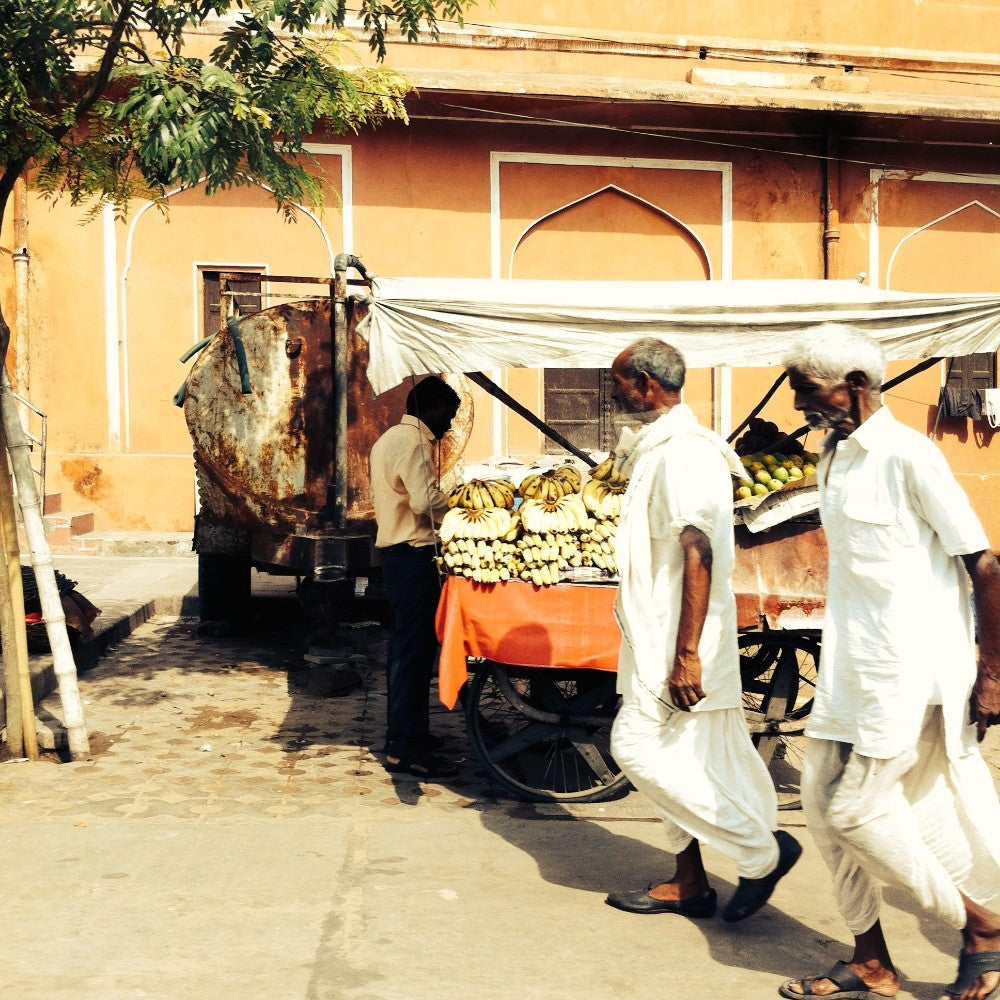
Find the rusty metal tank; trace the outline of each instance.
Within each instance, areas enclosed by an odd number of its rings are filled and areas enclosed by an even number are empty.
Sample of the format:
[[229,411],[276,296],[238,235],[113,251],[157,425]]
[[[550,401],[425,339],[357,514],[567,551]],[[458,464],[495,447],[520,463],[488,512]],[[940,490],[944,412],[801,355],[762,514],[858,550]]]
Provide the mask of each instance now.
[[[199,354],[187,379],[184,414],[193,443],[202,511],[218,523],[251,531],[310,533],[371,526],[373,517],[369,491],[368,454],[376,438],[402,415],[410,382],[374,398],[366,376],[367,346],[355,330],[365,306],[353,297],[345,301],[347,350],[336,351],[329,296],[279,305],[241,318],[221,330]],[[443,476],[454,467],[468,440],[473,417],[471,396],[463,375],[444,375],[463,399],[452,429],[438,446],[438,465]],[[336,469],[334,383],[345,386],[347,414],[345,469]],[[343,485],[343,515],[335,519],[331,490],[338,476]],[[333,379],[333,357],[347,357],[346,380]],[[245,355],[245,374],[241,372],[239,341]]]

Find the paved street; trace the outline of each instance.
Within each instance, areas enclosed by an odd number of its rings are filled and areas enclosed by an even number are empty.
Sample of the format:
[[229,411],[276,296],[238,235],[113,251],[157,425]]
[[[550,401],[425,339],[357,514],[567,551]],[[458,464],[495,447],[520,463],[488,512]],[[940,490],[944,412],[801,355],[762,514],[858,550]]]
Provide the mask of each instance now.
[[[532,806],[497,796],[467,748],[462,716],[438,708],[433,725],[464,759],[459,777],[437,786],[386,774],[373,752],[381,744],[384,692],[380,667],[385,635],[378,626],[341,629],[339,647],[363,675],[363,686],[337,698],[309,694],[303,627],[293,616],[273,621],[250,637],[199,637],[195,619],[157,616],[139,627],[80,679],[94,754],[91,762],[0,763],[0,844],[5,918],[0,939],[0,984],[18,1000],[177,998],[204,1000],[415,1000],[466,995],[485,1000],[622,1000],[626,998],[773,997],[779,982],[795,973],[816,972],[846,956],[846,931],[829,905],[827,876],[797,812],[783,813],[783,823],[805,841],[806,853],[765,910],[742,925],[625,914],[603,905],[608,889],[642,884],[670,871],[656,819],[636,792],[612,804]],[[954,973],[958,934],[915,914],[907,901],[890,890],[884,921],[906,982],[901,997],[933,998]],[[736,881],[731,862],[709,853],[710,876],[724,901]],[[42,710],[58,714],[58,700],[50,696]]]

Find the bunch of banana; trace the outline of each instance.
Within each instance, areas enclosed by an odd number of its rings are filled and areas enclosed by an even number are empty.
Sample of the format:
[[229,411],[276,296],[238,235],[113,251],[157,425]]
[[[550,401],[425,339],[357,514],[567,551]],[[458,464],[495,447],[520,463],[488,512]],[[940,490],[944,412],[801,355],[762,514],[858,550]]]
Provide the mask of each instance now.
[[551,503],[567,495],[580,492],[583,477],[574,465],[565,464],[556,468],[539,473],[530,473],[520,482],[519,491],[523,499],[536,499]]
[[586,522],[587,513],[579,493],[570,493],[551,501],[533,498],[524,500],[519,509],[523,526],[525,531],[563,533],[582,530]]
[[481,510],[493,508],[512,509],[514,502],[514,486],[509,481],[501,479],[474,479],[469,482],[461,484],[450,494],[448,503],[450,508],[460,507],[469,510]]
[[615,467],[616,456],[612,452],[606,459],[590,470],[590,476],[591,480],[597,480],[602,482],[606,482],[611,486],[624,488],[628,484],[628,479],[619,472]]
[[442,546],[438,562],[439,566],[444,572],[465,577],[479,583],[495,583],[512,579],[511,567],[519,553],[514,543],[495,538],[489,540],[482,538],[475,539],[454,536]]
[[520,579],[531,582],[538,586],[552,585],[558,582],[562,573],[571,567],[584,565],[575,532],[543,532],[527,531],[516,541],[517,555],[510,568]]
[[614,554],[614,550],[617,527],[617,519],[589,519],[587,530],[580,534],[580,547],[583,565],[596,566],[616,575],[618,569]]
[[628,480],[619,476],[620,482],[614,482],[610,479],[598,479],[592,478],[588,480],[582,491],[582,499],[585,506],[598,520],[614,518],[620,516],[622,497],[627,488]]
[[572,487],[572,492],[579,492],[582,486],[583,478],[579,469],[569,461],[552,470],[554,477],[567,483]]
[[510,511],[502,507],[474,508],[467,509],[459,506],[446,511],[439,529],[439,536],[443,545],[456,537],[470,539],[501,539],[511,531],[512,516]]

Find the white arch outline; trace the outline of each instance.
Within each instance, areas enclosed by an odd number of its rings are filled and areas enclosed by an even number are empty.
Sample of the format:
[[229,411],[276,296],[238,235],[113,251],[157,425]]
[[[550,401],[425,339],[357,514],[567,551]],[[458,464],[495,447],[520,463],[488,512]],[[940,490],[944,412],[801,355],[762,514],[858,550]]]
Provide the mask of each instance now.
[[[157,203],[147,202],[135,214],[129,222],[126,235],[125,257],[119,282],[118,303],[115,311],[107,273],[105,278],[106,294],[106,384],[108,401],[109,451],[116,452],[123,451],[122,436],[124,426],[124,451],[130,450],[130,415],[127,308],[127,282],[132,263],[132,253],[135,234],[140,220]],[[352,147],[338,144],[308,143],[303,146],[305,152],[321,155],[338,155],[341,159],[342,243],[344,252],[352,253],[353,229]],[[335,254],[328,234],[317,214],[299,203],[293,203],[293,207],[313,222],[321,236],[328,255],[330,274],[333,274]],[[105,204],[105,252],[106,268],[111,255],[108,246],[110,213],[111,240],[116,240],[113,231],[113,209]],[[164,201],[199,187],[203,180],[197,185],[173,189],[164,196]],[[262,190],[273,193],[272,189],[264,184],[255,184]],[[197,321],[192,330],[197,331]]]
[[[903,237],[894,249],[887,264],[885,284],[881,282],[880,213],[880,188],[882,180],[897,180],[962,185],[980,185],[990,187],[1000,186],[1000,177],[993,175],[957,174],[934,171],[916,173],[895,169],[872,168],[869,172],[869,180],[871,187],[871,206],[869,220],[869,271],[867,279],[869,285],[874,288],[890,289],[891,268],[900,246],[913,235],[976,203],[999,218],[999,214],[975,199]],[[945,386],[947,366],[943,360],[938,366],[941,387]]]
[[[506,163],[564,166],[612,167],[669,171],[705,172],[718,174],[720,183],[721,248],[718,280],[732,279],[733,211],[733,164],[727,161],[709,161],[630,157],[596,156],[580,154],[490,151],[490,276],[501,279],[502,236],[501,231],[501,166]],[[713,401],[713,427],[725,435],[732,426],[732,370],[726,367],[712,369]],[[507,424],[509,412],[495,399],[492,406],[493,424],[493,449],[495,454],[505,454],[508,437]],[[540,370],[538,377],[540,388],[543,375]]]
[[971,208],[977,207],[1000,220],[1000,213],[986,205],[977,199],[975,199],[959,207],[945,213],[932,221],[913,230],[907,234],[897,243],[890,256],[886,268],[885,288],[891,289],[891,281],[892,269],[897,255],[906,243],[923,232],[930,229],[938,224]]
[[880,185],[883,180],[896,180],[964,185],[1000,186],[1000,178],[996,175],[956,174],[934,171],[918,173],[895,169],[874,168],[869,171],[870,192],[869,239],[869,267],[867,281],[872,288],[888,287],[888,283],[883,287],[881,275],[880,220]]
[[550,211],[531,222],[521,233],[514,242],[510,255],[507,278],[513,277],[514,261],[518,248],[530,232],[540,226],[546,221],[574,207],[608,192],[615,192],[634,202],[643,205],[659,215],[668,219],[685,232],[694,240],[699,248],[708,271],[708,281],[713,279],[712,263],[707,247],[700,237],[688,226],[667,210],[634,193],[613,183],[609,183]]

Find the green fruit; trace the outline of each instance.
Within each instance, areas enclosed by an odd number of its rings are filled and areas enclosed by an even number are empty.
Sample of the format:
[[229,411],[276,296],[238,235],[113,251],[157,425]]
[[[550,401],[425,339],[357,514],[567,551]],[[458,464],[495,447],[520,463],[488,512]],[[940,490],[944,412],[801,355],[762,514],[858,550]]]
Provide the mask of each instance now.
[[770,492],[766,484],[760,483],[756,483],[753,487],[752,491],[754,495],[758,496],[762,496],[766,495]]
[[756,472],[755,478],[758,484],[768,484],[771,480],[771,475],[766,469],[762,469]]
[[783,466],[779,466],[774,472],[772,476],[773,479],[776,479],[783,484],[789,480],[789,470]]
[[750,498],[753,494],[753,490],[751,486],[740,486],[736,491],[736,498],[741,500]]
[[783,484],[779,479],[773,479],[767,484],[767,488],[770,492],[774,492],[782,488]]
[[797,467],[794,467],[788,470],[789,481],[801,480],[803,477],[803,470]]

